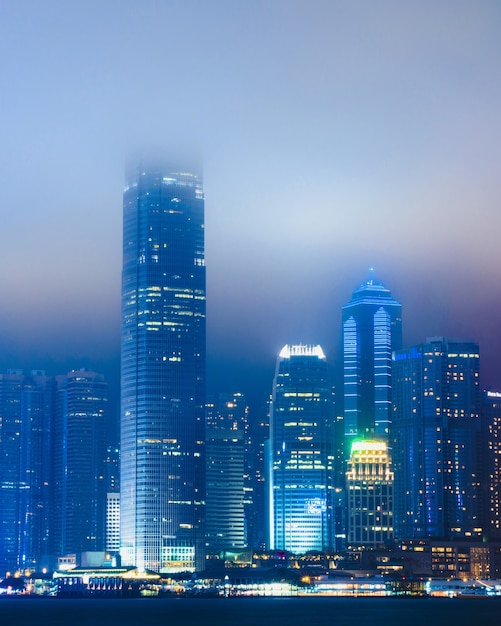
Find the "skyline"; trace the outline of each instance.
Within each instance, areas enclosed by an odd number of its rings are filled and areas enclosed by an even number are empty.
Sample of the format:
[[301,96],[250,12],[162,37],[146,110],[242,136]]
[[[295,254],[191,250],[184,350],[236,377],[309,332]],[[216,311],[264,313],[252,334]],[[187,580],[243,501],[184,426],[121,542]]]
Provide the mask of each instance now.
[[210,391],[271,391],[275,360],[283,344],[321,344],[331,365],[340,364],[341,308],[374,265],[375,275],[403,305],[403,346],[408,347],[435,335],[473,339],[480,344],[482,386],[501,386],[501,342],[496,309],[501,303],[497,233],[501,224],[498,202],[501,186],[497,172],[501,148],[500,85],[494,79],[501,60],[499,33],[501,9],[495,2],[425,2],[413,7],[396,2],[362,3],[284,1],[243,3],[211,2],[117,2],[77,4],[22,2],[2,5],[3,84],[8,86],[0,151],[4,175],[1,244],[3,252],[0,360],[1,367],[79,367],[86,364],[117,376],[120,341],[121,202],[127,161],[150,151],[172,153],[180,145],[203,157],[206,218],[208,378]]

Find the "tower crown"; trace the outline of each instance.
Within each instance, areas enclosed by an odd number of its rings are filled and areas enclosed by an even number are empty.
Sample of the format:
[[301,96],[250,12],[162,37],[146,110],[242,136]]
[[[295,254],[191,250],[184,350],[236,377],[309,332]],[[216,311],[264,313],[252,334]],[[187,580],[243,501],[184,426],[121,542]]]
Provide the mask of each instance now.
[[281,358],[290,358],[293,356],[315,356],[321,359],[326,359],[325,355],[320,345],[315,345],[297,344],[293,345],[287,344],[281,349],[279,356]]

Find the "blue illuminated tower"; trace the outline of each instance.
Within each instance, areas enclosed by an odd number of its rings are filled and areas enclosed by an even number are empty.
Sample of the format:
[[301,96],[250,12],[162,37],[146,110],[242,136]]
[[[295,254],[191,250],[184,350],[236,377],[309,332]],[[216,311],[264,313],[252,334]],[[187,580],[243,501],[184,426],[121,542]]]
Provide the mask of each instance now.
[[271,408],[269,466],[270,548],[301,553],[311,550],[322,550],[332,546],[332,507],[331,503],[333,471],[332,410],[331,396],[326,359],[320,346],[286,345],[281,351],[277,361]]
[[453,539],[479,537],[481,532],[480,452],[481,448],[479,366],[479,346],[472,341],[437,337],[428,339],[426,343],[395,352],[393,374],[394,417],[392,426],[393,466],[395,477],[395,534],[397,538],[432,537]]
[[174,165],[147,168],[140,166],[130,173],[124,193],[122,300],[121,403],[121,563],[164,572],[195,570],[204,567],[204,490],[205,316],[204,205],[201,176],[192,169]]
[[2,469],[0,475],[0,578],[8,571],[13,572],[18,569],[52,567],[54,562],[50,554],[51,465],[53,461],[50,444],[54,391],[54,382],[41,371],[34,371],[27,377],[19,370],[9,370],[7,374],[0,374],[0,464]]
[[106,482],[105,478],[106,438],[108,415],[108,385],[102,374],[82,369],[56,377],[57,387],[52,433],[53,500],[51,532],[55,555],[62,556],[88,551],[105,551]]
[[402,348],[401,304],[392,297],[390,292],[385,286],[371,277],[353,292],[352,300],[342,307],[344,379],[344,428],[346,443],[345,449],[349,455],[353,439],[357,437],[373,439],[378,438],[387,440],[391,421],[392,351]]

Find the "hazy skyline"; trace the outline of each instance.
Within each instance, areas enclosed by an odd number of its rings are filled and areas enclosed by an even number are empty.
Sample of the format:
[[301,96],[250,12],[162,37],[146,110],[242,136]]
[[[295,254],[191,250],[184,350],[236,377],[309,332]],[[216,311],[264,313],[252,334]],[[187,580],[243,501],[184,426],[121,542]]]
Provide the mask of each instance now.
[[471,338],[480,343],[482,384],[501,388],[501,335],[498,322],[501,299],[499,236],[500,227],[501,97],[501,5],[495,1],[390,1],[282,0],[238,2],[218,0],[69,2],[20,0],[0,4],[3,101],[1,160],[3,174],[1,248],[3,252],[0,366],[46,367],[49,363],[119,365],[122,198],[126,162],[149,152],[172,154],[177,148],[191,150],[203,158],[205,188],[209,390],[251,390],[253,385],[270,390],[276,356],[285,343],[321,343],[331,363],[338,357],[342,307],[373,265],[376,275],[403,305],[404,347],[438,335]]

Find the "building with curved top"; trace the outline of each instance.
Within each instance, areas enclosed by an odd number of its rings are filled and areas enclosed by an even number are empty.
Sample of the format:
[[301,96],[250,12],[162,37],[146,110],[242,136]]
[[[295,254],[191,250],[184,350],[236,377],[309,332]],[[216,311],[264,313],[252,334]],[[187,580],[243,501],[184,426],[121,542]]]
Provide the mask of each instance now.
[[371,275],[368,280],[355,290],[350,301],[342,307],[344,386],[344,425],[346,454],[349,455],[353,438],[381,438],[387,440],[391,422],[392,352],[402,347],[402,305],[392,297],[391,292],[381,283],[375,280]]
[[285,345],[278,356],[274,381],[270,416],[269,495],[270,549],[285,550],[300,554],[312,550],[322,550],[332,545],[332,507],[333,451],[331,390],[326,359],[321,346],[299,345]]

